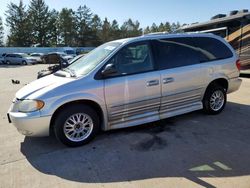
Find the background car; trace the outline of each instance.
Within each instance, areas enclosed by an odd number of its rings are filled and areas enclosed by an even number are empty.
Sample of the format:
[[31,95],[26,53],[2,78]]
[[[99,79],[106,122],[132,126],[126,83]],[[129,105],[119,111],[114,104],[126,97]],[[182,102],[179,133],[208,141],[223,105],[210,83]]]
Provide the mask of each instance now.
[[64,53],[70,56],[75,57],[77,56],[76,51],[72,49],[67,49],[69,50],[65,50]]
[[0,56],[0,64],[4,64],[6,53],[2,54]]
[[60,52],[51,52],[53,53],[49,53],[43,56],[42,55],[42,59],[43,63],[48,64],[60,64],[61,61],[68,61],[64,59],[61,54],[58,53]]
[[44,63],[49,64],[59,64],[61,60],[62,59],[68,61],[69,61],[74,58],[73,57],[73,56],[65,54],[67,53],[61,52],[52,52],[50,53],[49,53],[43,56],[42,58]]
[[43,53],[33,53],[29,55],[34,59],[36,59],[37,63],[42,63],[43,61],[42,60],[42,56],[45,54]]
[[12,54],[7,54],[4,59],[4,63],[9,65],[11,64],[15,64],[26,65],[35,64],[37,63],[36,59],[35,59],[24,53],[10,53]]
[[55,52],[62,57],[64,59],[68,61],[72,60],[74,57],[73,55],[70,55],[63,52]]
[[77,56],[76,57],[69,61],[69,62],[61,58],[61,61],[59,61],[59,64],[56,64],[52,66],[49,66],[47,69],[39,71],[37,77],[37,79],[41,78],[48,75],[52,74],[61,69],[65,68],[69,65],[73,63],[85,55],[83,54]]

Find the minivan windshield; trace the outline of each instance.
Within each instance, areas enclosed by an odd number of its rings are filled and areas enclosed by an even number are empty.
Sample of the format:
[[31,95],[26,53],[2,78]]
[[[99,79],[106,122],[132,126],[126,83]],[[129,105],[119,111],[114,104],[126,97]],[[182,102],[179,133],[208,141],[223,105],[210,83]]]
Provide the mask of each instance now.
[[80,76],[88,74],[91,71],[100,63],[112,52],[118,47],[122,44],[118,42],[108,42],[110,43],[106,43],[96,48],[90,52],[86,55],[81,58],[80,58],[70,65],[69,65],[65,71],[69,70],[72,72],[74,72],[75,76]]

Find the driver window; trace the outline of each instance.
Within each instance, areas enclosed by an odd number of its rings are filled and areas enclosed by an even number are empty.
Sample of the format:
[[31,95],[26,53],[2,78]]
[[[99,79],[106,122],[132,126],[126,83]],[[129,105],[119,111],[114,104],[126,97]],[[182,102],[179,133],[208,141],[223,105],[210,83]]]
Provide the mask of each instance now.
[[137,73],[149,71],[154,69],[153,63],[149,46],[146,42],[142,42],[144,43],[140,43],[129,45],[121,49],[110,61],[110,63],[113,63],[118,72],[118,75],[124,75]]

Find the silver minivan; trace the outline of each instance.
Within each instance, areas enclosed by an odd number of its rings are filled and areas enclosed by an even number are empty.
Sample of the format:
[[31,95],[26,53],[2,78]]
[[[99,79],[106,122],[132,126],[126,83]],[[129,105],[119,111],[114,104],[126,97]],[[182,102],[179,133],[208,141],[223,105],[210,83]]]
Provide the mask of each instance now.
[[11,53],[6,55],[4,60],[5,64],[9,65],[13,64],[26,65],[36,64],[37,63],[36,59],[24,53]]
[[70,146],[78,146],[89,142],[99,130],[108,130],[134,126],[202,109],[209,114],[219,114],[225,106],[227,98],[226,94],[230,93],[239,89],[241,82],[239,78],[239,60],[232,47],[220,37],[210,34],[152,34],[139,37],[118,40],[106,43],[98,47],[66,68],[53,74],[32,82],[18,91],[8,112],[8,120],[15,125],[19,132],[27,136],[47,136],[54,133],[57,138],[63,143]]

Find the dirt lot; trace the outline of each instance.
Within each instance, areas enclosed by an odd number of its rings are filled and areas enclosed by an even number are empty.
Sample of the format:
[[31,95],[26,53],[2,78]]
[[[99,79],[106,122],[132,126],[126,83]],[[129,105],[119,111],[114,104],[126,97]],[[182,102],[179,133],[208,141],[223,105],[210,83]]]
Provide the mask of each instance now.
[[[0,66],[0,84],[1,88],[0,97],[0,174],[0,188],[17,187],[17,188],[26,187],[110,187],[190,187],[250,187],[250,113],[250,78],[244,78],[240,90],[228,96],[228,104],[222,114],[215,116],[208,116],[199,111],[158,122],[137,127],[113,131],[99,134],[95,140],[86,146],[75,148],[68,148],[57,142],[54,137],[40,138],[26,138],[18,133],[14,127],[7,122],[6,113],[17,90],[24,85],[36,78],[37,71],[44,68],[44,64],[33,66],[14,66],[8,67]],[[18,86],[11,84],[11,79],[17,79],[21,82]]]

